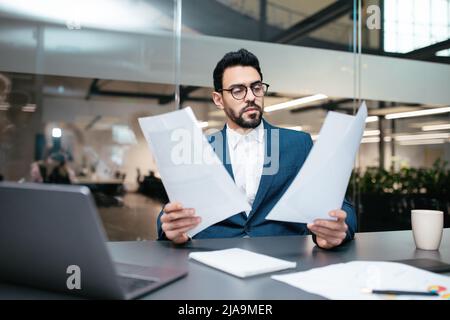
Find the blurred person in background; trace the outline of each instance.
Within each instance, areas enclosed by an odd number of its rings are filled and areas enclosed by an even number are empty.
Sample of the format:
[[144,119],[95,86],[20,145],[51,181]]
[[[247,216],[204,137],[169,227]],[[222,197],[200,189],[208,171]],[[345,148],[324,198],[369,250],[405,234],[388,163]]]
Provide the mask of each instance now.
[[51,159],[55,164],[55,165],[50,174],[48,178],[48,182],[58,184],[69,184],[73,183],[75,179],[75,175],[73,170],[67,165],[66,159],[64,155],[60,153],[55,154],[51,155]]

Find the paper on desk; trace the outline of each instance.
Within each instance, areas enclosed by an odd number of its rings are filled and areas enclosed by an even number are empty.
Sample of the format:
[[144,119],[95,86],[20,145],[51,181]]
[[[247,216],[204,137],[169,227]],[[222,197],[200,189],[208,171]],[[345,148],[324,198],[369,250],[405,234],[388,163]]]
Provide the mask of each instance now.
[[265,219],[301,223],[311,223],[316,219],[332,219],[328,214],[331,210],[341,209],[356,154],[364,132],[367,109],[364,101],[355,117],[334,112],[329,112],[321,129],[319,137],[298,174],[288,189],[267,216]]
[[244,195],[239,191],[200,129],[190,107],[181,110],[151,117],[139,118],[139,123],[157,164],[162,180],[170,201],[179,201],[186,208],[194,208],[197,215],[202,217],[202,222],[195,228],[189,231],[188,235],[192,237],[199,232],[212,225],[240,212],[252,210]]
[[205,252],[193,252],[189,254],[189,258],[193,259],[212,267],[242,278],[266,273],[273,272],[296,267],[296,262],[292,262],[280,259],[238,248],[229,249]]
[[447,292],[442,292],[440,297],[416,296],[400,295],[394,297],[397,299],[443,299],[445,294],[450,292],[450,278],[406,265],[400,263],[372,261],[354,261],[346,263],[335,264],[323,267],[312,269],[308,271],[272,276],[273,279],[283,282],[308,292],[322,296],[329,299],[337,299],[342,300],[350,299],[355,300],[378,299],[385,299],[386,295],[369,294],[360,292],[363,288],[383,290],[416,291],[430,291],[430,286],[441,286],[447,288]]

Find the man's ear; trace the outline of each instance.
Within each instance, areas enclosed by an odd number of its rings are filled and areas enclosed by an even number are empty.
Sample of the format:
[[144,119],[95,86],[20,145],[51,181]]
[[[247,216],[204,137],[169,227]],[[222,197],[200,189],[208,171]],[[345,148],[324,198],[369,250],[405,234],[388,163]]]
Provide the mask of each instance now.
[[214,91],[213,93],[212,91],[212,98],[214,103],[220,110],[224,110],[223,102],[223,98],[221,94],[218,92]]

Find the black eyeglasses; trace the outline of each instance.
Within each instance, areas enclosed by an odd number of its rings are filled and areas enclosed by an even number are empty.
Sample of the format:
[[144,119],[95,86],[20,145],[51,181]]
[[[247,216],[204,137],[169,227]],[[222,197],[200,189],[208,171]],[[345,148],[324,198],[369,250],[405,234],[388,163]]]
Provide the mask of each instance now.
[[250,86],[240,85],[233,86],[232,88],[228,89],[223,89],[217,90],[220,92],[225,91],[229,91],[233,97],[237,100],[241,100],[245,98],[247,94],[248,90],[249,86],[255,97],[260,97],[264,96],[267,92],[269,85],[265,83],[259,82],[257,83],[251,84]]

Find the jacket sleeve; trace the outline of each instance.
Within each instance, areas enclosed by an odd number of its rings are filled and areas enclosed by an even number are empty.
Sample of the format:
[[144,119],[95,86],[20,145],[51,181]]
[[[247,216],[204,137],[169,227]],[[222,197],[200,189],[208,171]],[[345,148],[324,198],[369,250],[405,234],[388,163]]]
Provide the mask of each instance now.
[[[168,240],[165,235],[165,234],[162,229],[161,224],[161,220],[160,220],[163,213],[163,209],[162,208],[157,218],[157,233],[158,237],[157,240]],[[164,209],[164,206],[163,207]]]
[[347,213],[346,221],[347,227],[348,225],[347,235],[343,243],[347,242],[354,239],[354,235],[357,230],[357,223],[356,212],[353,205],[349,200],[345,198],[341,209]]

